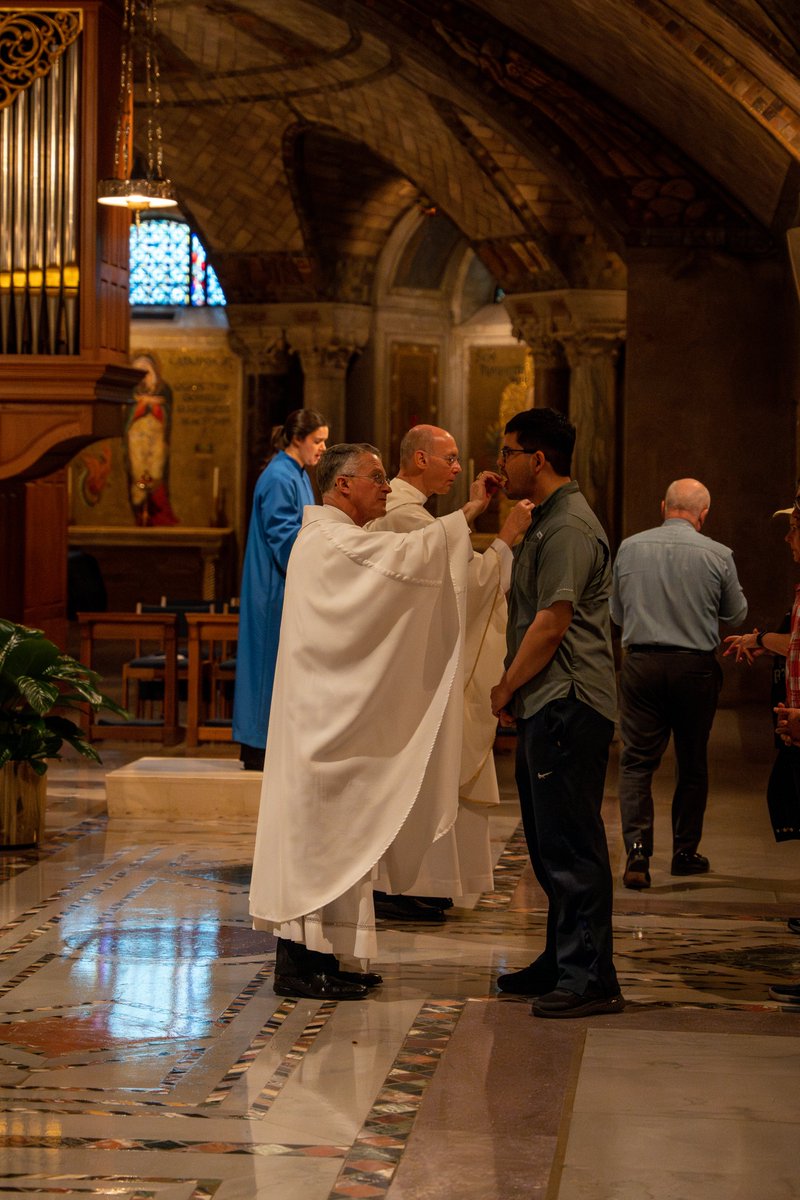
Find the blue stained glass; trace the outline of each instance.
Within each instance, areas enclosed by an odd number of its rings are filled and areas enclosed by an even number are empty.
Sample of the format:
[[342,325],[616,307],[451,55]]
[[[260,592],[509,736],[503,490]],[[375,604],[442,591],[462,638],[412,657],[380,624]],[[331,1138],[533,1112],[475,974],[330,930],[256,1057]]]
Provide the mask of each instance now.
[[156,219],[144,221],[138,226],[132,224],[130,232],[130,303],[134,305],[226,305],[226,299],[213,268],[208,263],[205,250],[197,235],[191,232],[187,224],[175,220]]
[[172,221],[148,221],[130,227],[130,299],[132,304],[153,305],[185,305],[189,303],[189,229],[187,225]]
[[207,303],[210,305],[226,305],[227,301],[213,266],[207,265],[206,285]]

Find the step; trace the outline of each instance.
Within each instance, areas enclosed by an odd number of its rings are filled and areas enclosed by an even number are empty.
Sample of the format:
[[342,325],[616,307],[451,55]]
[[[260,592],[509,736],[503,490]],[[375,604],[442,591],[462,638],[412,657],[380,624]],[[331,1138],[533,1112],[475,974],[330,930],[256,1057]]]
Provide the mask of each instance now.
[[236,759],[201,759],[158,757],[144,757],[106,774],[106,790],[108,813],[111,818],[185,822],[235,821],[253,822],[257,819],[263,775],[261,771],[245,771]]

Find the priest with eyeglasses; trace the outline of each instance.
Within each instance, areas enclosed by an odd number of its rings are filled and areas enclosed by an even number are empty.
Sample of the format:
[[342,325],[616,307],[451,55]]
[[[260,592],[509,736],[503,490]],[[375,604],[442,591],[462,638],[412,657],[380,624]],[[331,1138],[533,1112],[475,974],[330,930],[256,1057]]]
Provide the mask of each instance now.
[[464,616],[468,565],[472,555],[469,527],[490,501],[483,481],[476,480],[464,507],[426,527],[406,534],[365,530],[366,523],[384,515],[390,488],[377,448],[364,443],[333,446],[323,454],[316,472],[323,505],[307,507],[289,562],[250,893],[252,924],[278,936],[274,989],[280,995],[339,1000],[362,1000],[382,979],[364,968],[377,952],[372,886],[379,870],[398,894],[412,885],[427,848],[452,827],[457,815],[462,733]]

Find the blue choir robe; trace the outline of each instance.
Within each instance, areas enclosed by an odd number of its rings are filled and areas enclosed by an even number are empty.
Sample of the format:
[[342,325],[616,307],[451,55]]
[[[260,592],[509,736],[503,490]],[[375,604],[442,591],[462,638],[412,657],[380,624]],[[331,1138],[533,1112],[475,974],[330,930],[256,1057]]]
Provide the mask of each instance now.
[[255,489],[244,562],[240,600],[240,616],[233,718],[233,740],[255,747],[265,747],[278,647],[288,559],[301,525],[305,506],[314,504],[313,491],[306,471],[289,455],[281,450],[268,464],[260,476]]

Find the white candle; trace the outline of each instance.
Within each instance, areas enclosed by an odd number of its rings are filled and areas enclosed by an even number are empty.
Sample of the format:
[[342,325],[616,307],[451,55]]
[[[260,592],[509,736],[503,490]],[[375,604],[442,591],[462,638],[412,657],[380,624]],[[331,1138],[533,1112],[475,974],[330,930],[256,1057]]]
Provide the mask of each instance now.
[[212,505],[215,515],[216,515],[220,492],[220,474],[219,467],[217,466],[213,467],[212,483]]

